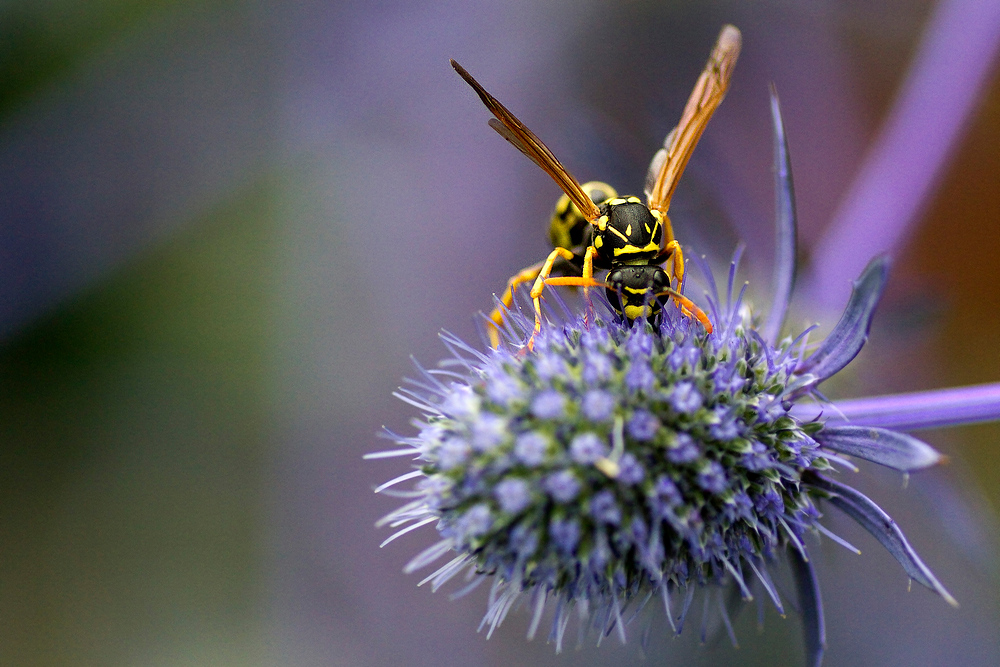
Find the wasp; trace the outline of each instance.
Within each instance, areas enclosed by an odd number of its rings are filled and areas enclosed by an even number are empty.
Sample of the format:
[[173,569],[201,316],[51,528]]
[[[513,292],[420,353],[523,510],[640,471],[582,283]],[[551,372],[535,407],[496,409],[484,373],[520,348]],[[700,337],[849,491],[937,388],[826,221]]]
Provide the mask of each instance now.
[[[566,285],[583,287],[586,296],[589,287],[604,287],[614,310],[629,321],[657,316],[665,302],[672,298],[685,315],[696,318],[710,334],[713,325],[703,311],[681,294],[685,267],[682,247],[674,237],[668,210],[675,188],[710,118],[724,98],[741,46],[741,35],[738,29],[730,25],[723,26],[711,55],[688,100],[680,120],[652,160],[645,188],[646,203],[634,196],[621,196],[609,185],[596,181],[581,185],[557,159],[548,147],[453,59],[450,64],[475,91],[494,117],[488,121],[490,126],[549,175],[563,191],[550,224],[549,236],[554,248],[545,259],[511,276],[497,306],[490,315],[492,324],[489,333],[494,348],[499,344],[499,329],[503,324],[503,308],[512,307],[514,290],[523,283],[534,282],[530,291],[535,317],[534,329],[527,346],[530,350],[542,324],[541,298],[546,285]],[[603,283],[594,279],[595,269],[608,271]],[[583,275],[552,276],[553,271],[577,271]]]

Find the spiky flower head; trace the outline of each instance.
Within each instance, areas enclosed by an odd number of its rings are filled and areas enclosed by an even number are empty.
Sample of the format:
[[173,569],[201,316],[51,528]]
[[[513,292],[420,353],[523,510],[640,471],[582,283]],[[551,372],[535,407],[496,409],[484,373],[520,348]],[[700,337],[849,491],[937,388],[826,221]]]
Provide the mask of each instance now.
[[[825,503],[836,506],[868,530],[897,558],[909,576],[955,602],[911,548],[894,522],[868,498],[834,478],[839,468],[854,469],[844,453],[908,472],[935,464],[941,457],[929,446],[905,434],[875,426],[852,426],[801,415],[800,403],[822,401],[816,386],[844,368],[861,349],[888,273],[885,259],[874,260],[858,281],[840,322],[820,345],[808,348],[802,336],[778,338],[794,271],[794,217],[779,215],[778,288],[772,315],[759,331],[753,311],[734,290],[736,261],[731,266],[724,300],[719,298],[711,271],[701,262],[713,334],[670,304],[654,322],[618,320],[610,307],[547,322],[530,349],[526,343],[534,323],[515,309],[507,314],[508,339],[496,349],[477,349],[447,334],[442,337],[453,356],[397,394],[421,411],[416,435],[387,434],[399,447],[368,458],[412,457],[415,468],[377,488],[409,499],[380,522],[398,529],[385,544],[423,525],[434,524],[441,539],[409,562],[407,572],[445,561],[424,579],[435,589],[458,577],[470,580],[464,591],[490,579],[489,607],[481,625],[493,632],[519,600],[528,600],[533,611],[527,634],[535,635],[547,603],[555,607],[549,637],[560,650],[570,613],[578,614],[599,639],[614,631],[625,640],[627,619],[652,599],[662,600],[669,623],[679,632],[694,595],[735,587],[740,596],[715,596],[723,623],[732,635],[726,600],[749,599],[756,587],[784,611],[768,569],[787,560],[796,583],[810,664],[819,664],[826,641],[820,595],[806,537],[822,533],[851,548],[821,525]],[[792,183],[779,181],[779,211],[783,191],[790,202]],[[414,484],[408,491],[394,489],[403,481]],[[783,149],[783,133],[778,132],[775,149]]]
[[[787,554],[805,600],[819,599],[805,544],[807,533],[830,533],[821,525],[820,499],[828,498],[874,533],[898,557],[912,577],[951,599],[891,522],[878,524],[880,510],[861,494],[832,479],[835,465],[851,465],[837,454],[847,453],[907,471],[933,464],[940,458],[929,446],[906,435],[883,429],[825,425],[821,419],[796,417],[795,405],[857,352],[885,277],[885,263],[876,261],[859,282],[844,319],[825,344],[804,360],[800,342],[787,337],[774,346],[763,339],[739,296],[725,309],[712,302],[716,331],[710,334],[674,307],[666,308],[659,322],[627,324],[608,314],[589,320],[581,315],[544,327],[531,352],[514,344],[479,351],[446,334],[443,339],[453,353],[446,370],[428,372],[398,395],[421,410],[417,436],[391,436],[403,447],[384,454],[414,456],[417,469],[387,484],[416,479],[411,501],[382,520],[405,531],[434,522],[442,540],[411,561],[406,570],[418,570],[451,553],[451,558],[426,578],[435,589],[460,574],[470,574],[474,584],[492,578],[491,602],[483,623],[492,632],[519,598],[530,597],[534,611],[529,634],[535,633],[547,599],[557,606],[550,637],[560,648],[571,608],[585,609],[598,638],[613,630],[625,639],[625,607],[660,597],[672,623],[682,619],[694,593],[703,587],[735,585],[746,600],[758,585],[782,611],[782,604],[767,567]],[[515,312],[508,319],[523,343],[533,324]],[[720,612],[728,627],[728,611],[720,599]],[[816,605],[805,612],[812,619],[820,613]]]

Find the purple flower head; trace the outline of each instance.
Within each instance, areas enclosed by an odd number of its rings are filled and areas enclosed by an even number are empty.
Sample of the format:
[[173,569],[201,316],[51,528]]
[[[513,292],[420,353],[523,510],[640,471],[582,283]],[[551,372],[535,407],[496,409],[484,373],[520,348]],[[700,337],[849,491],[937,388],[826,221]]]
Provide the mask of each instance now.
[[611,357],[602,353],[588,353],[584,358],[581,378],[587,386],[594,386],[611,379],[614,371],[614,365]]
[[543,486],[556,502],[563,503],[568,503],[574,500],[580,492],[581,484],[575,473],[569,470],[565,470],[552,474],[543,479]]
[[769,448],[760,442],[755,441],[751,443],[751,451],[743,455],[740,462],[743,467],[751,471],[758,472],[774,466],[774,461],[771,455]]
[[514,456],[522,463],[529,466],[539,466],[545,461],[549,444],[549,439],[544,435],[536,431],[530,431],[517,436],[513,452]]
[[674,445],[667,448],[666,455],[669,461],[676,464],[685,464],[690,463],[700,458],[701,454],[701,450],[695,440],[691,435],[682,432],[677,434]]
[[659,419],[653,414],[646,410],[637,410],[632,416],[627,425],[629,435],[636,440],[641,441],[648,441],[653,439],[658,431],[661,424]]
[[535,366],[536,373],[541,380],[546,381],[550,381],[554,378],[559,377],[564,377],[566,372],[566,364],[565,360],[556,354],[539,354]]
[[509,513],[515,514],[521,511],[527,507],[531,501],[529,484],[522,479],[514,478],[508,478],[499,482],[494,489],[494,495],[503,511]]
[[727,488],[728,484],[724,468],[717,461],[708,461],[704,465],[698,472],[696,477],[697,485],[709,493],[719,494]]
[[[772,102],[777,200],[774,301],[765,321],[742,298],[735,259],[720,290],[714,273],[697,254],[684,253],[702,274],[704,290],[685,279],[683,294],[697,300],[713,325],[711,333],[675,295],[664,294],[660,313],[631,322],[621,319],[598,290],[591,290],[591,305],[553,321],[544,301],[539,332],[535,334],[534,303],[505,312],[505,339],[498,348],[477,349],[446,333],[443,337],[453,355],[443,373],[450,385],[431,372],[398,394],[422,412],[416,436],[389,435],[398,448],[371,457],[413,459],[415,467],[377,488],[377,492],[407,482],[406,502],[379,523],[397,528],[390,541],[421,525],[435,525],[441,540],[413,559],[407,570],[436,566],[429,580],[435,588],[454,578],[493,578],[486,621],[491,630],[524,600],[533,611],[532,634],[551,600],[554,641],[559,649],[570,610],[581,610],[583,627],[625,635],[626,605],[655,596],[682,596],[681,621],[696,596],[705,596],[706,613],[729,608],[711,601],[760,595],[784,610],[769,570],[786,566],[798,594],[810,664],[819,664],[825,635],[818,583],[806,533],[826,533],[825,514],[837,509],[873,535],[900,564],[908,576],[950,602],[955,601],[910,546],[897,524],[871,500],[843,482],[838,470],[847,455],[908,473],[936,464],[941,458],[929,445],[897,429],[1000,418],[1000,387],[856,402],[829,409],[819,387],[853,361],[864,344],[889,271],[887,261],[878,257],[862,272],[839,322],[821,342],[782,336],[795,270],[795,216],[786,140],[775,98]],[[716,587],[729,587],[736,596],[720,597]]]
[[639,360],[648,359],[655,345],[655,340],[654,336],[645,332],[640,332],[629,338],[624,347],[625,352],[634,359]]
[[648,364],[643,361],[635,361],[627,370],[624,377],[625,385],[631,392],[649,392],[655,384],[656,378]]
[[[883,283],[880,263],[859,281],[858,294],[829,338],[799,364],[789,366],[790,340],[761,353],[762,338],[736,298],[718,318],[740,324],[707,335],[679,311],[668,305],[655,325],[579,318],[561,328],[543,328],[544,347],[536,355],[559,355],[561,372],[544,379],[531,355],[487,350],[482,365],[462,359],[472,370],[465,388],[455,384],[408,394],[429,413],[417,436],[398,439],[401,454],[417,457],[417,474],[445,482],[415,486],[418,498],[386,522],[433,521],[440,524],[441,554],[454,549],[465,555],[447,576],[472,568],[482,576],[496,576],[511,596],[542,589],[559,600],[587,599],[590,608],[612,613],[622,591],[658,591],[667,572],[674,587],[698,587],[700,582],[749,588],[748,581],[733,574],[759,572],[766,591],[772,585],[765,571],[784,553],[803,594],[815,595],[803,533],[816,531],[823,518],[816,503],[829,502],[875,534],[914,580],[952,599],[875,504],[834,478],[831,465],[841,453],[911,472],[935,463],[941,458],[921,441],[885,428],[827,424],[819,417],[797,418],[798,399],[822,400],[815,387],[856,353]],[[732,377],[768,379],[719,387],[717,368],[721,348],[733,360]],[[589,384],[584,369],[597,357],[622,370],[600,374],[599,385]],[[604,331],[602,351],[587,350],[575,332]],[[816,607],[804,607],[809,627],[815,628]],[[530,401],[491,388],[515,388]],[[633,527],[646,531],[640,541]],[[491,353],[504,360],[490,363]]]
[[487,397],[495,403],[505,408],[509,407],[517,401],[524,400],[525,392],[521,384],[514,378],[499,373],[491,376],[485,387]]
[[607,330],[602,328],[596,328],[592,329],[586,329],[580,333],[580,342],[584,349],[592,352],[595,351],[606,350],[612,343],[611,338]]
[[590,500],[590,515],[598,522],[617,525],[621,522],[621,511],[619,508],[613,492],[609,490],[603,490],[593,495]]
[[614,412],[616,405],[615,397],[609,392],[598,389],[593,389],[586,392],[583,397],[581,403],[581,410],[584,416],[593,422],[598,423],[604,422],[610,419]]
[[672,507],[680,505],[683,501],[683,497],[675,482],[665,475],[662,475],[657,478],[654,488],[655,497],[664,501],[668,506]]
[[645,478],[645,470],[641,464],[635,456],[629,453],[622,454],[621,460],[618,463],[619,467],[618,480],[621,484],[631,486],[642,482]]
[[730,409],[723,406],[719,406],[713,410],[711,419],[715,422],[709,428],[709,432],[712,438],[720,441],[727,442],[739,437],[740,433],[740,424]]
[[774,520],[784,514],[784,503],[780,494],[775,489],[769,489],[763,494],[758,496],[754,501],[754,506],[758,515],[769,520]]
[[483,415],[472,424],[471,444],[474,450],[481,452],[488,451],[496,447],[503,439],[507,432],[507,420],[497,415],[487,413]]
[[674,385],[670,393],[670,402],[674,409],[681,413],[690,414],[695,412],[702,406],[704,399],[702,395],[691,381],[682,381]]
[[489,507],[484,504],[480,504],[474,506],[463,514],[456,523],[456,529],[457,533],[463,536],[463,539],[469,539],[477,537],[487,532],[492,525],[492,518]]
[[465,462],[469,454],[471,449],[468,443],[463,439],[456,437],[450,437],[443,443],[438,451],[438,465],[443,470],[449,470],[458,466]]
[[558,552],[564,555],[570,555],[574,553],[579,542],[581,531],[578,520],[572,519],[565,520],[559,519],[554,519],[550,522],[549,529],[549,534]]
[[585,465],[593,464],[610,453],[610,449],[606,442],[593,432],[584,432],[574,437],[570,444],[569,451],[571,459],[578,464]]
[[564,416],[567,399],[564,395],[555,390],[545,390],[536,395],[531,404],[531,411],[534,416],[540,419],[558,419]]

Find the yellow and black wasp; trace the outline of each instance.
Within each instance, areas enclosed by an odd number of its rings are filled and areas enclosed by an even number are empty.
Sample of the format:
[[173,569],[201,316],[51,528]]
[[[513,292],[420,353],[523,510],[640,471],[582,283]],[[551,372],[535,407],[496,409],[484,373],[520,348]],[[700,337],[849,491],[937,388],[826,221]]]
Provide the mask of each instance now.
[[[521,284],[534,281],[530,293],[535,313],[534,331],[528,342],[529,350],[542,325],[541,298],[545,285],[605,287],[612,307],[629,321],[658,314],[664,302],[672,298],[686,315],[697,318],[710,333],[713,327],[704,312],[680,293],[684,277],[683,249],[674,237],[667,211],[678,182],[705,127],[725,95],[741,46],[741,34],[734,26],[726,25],[721,31],[706,66],[696,84],[679,121],[653,159],[645,188],[646,204],[634,196],[620,197],[610,185],[594,181],[581,186],[538,137],[487,91],[453,59],[450,64],[476,92],[493,116],[489,125],[554,179],[563,192],[550,225],[550,239],[555,247],[546,259],[513,275],[500,298],[504,308],[513,304],[513,291]],[[490,336],[494,347],[499,343],[499,328],[504,323],[500,305],[491,314]],[[550,277],[554,270],[565,271],[572,269],[583,275]],[[594,269],[609,271],[603,282],[594,280]],[[670,271],[663,270],[668,261]]]

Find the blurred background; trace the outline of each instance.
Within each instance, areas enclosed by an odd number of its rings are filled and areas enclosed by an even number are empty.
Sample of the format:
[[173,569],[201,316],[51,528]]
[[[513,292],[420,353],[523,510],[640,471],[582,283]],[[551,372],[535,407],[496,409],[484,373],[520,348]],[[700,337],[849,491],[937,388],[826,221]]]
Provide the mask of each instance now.
[[[770,276],[773,205],[768,83],[781,94],[796,181],[803,265],[795,323],[834,322],[860,266],[878,250],[892,249],[895,268],[868,346],[833,398],[1000,380],[1000,80],[995,65],[1000,22],[993,0],[682,2],[402,2],[239,0],[17,0],[0,4],[0,665],[413,665],[794,664],[802,656],[798,617],[768,611],[760,633],[752,609],[737,620],[738,651],[723,638],[698,646],[699,611],[676,641],[659,617],[646,651],[613,641],[556,656],[544,641],[525,642],[526,614],[516,612],[490,641],[477,632],[486,590],[452,603],[400,569],[433,536],[417,532],[381,550],[373,522],[397,503],[372,494],[372,487],[405,469],[405,462],[362,462],[382,425],[405,432],[413,410],[390,396],[415,357],[429,366],[444,354],[439,329],[478,341],[475,318],[512,272],[543,257],[556,185],[486,127],[487,111],[446,63],[453,56],[537,132],[581,181],[600,177],[626,192],[640,192],[648,161],[676,120],[723,22],[743,30],[744,48],[729,95],[697,149],[671,208],[676,232],[684,245],[724,263],[740,240],[748,244],[744,270],[763,305]],[[950,455],[952,464],[908,480],[866,467],[849,481],[883,504],[962,606],[956,611],[922,588],[908,592],[905,574],[875,541],[836,515],[827,524],[862,549],[858,557],[825,540],[815,551],[827,611],[828,665],[994,665],[1000,662],[996,509],[1000,500],[1000,426],[982,425],[920,435]]]

